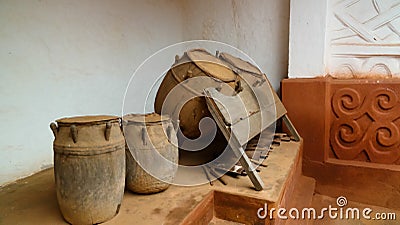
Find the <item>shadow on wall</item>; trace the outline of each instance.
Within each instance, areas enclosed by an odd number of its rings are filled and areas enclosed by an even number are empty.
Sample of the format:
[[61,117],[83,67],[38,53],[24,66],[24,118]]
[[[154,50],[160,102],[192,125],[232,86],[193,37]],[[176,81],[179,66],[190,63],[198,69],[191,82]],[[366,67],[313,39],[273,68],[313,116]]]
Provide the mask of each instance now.
[[272,84],[275,90],[279,93],[280,81],[287,76],[288,64],[289,21],[290,5],[290,0],[276,1],[271,0],[239,1],[219,1],[208,0],[204,1],[183,1],[183,37],[185,40],[204,39],[220,41],[235,46],[250,56],[268,77]]

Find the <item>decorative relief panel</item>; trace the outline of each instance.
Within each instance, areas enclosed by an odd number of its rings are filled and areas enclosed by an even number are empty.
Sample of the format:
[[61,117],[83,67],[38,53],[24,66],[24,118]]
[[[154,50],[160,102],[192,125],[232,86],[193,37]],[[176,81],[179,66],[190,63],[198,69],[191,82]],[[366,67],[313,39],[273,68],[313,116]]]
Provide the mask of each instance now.
[[332,75],[338,77],[354,77],[373,76],[400,77],[400,0],[331,0],[329,5],[328,16],[327,36],[328,44],[326,53],[328,68],[328,72]]
[[339,159],[354,160],[363,160],[377,163],[396,164],[400,164],[400,92],[399,87],[376,84],[374,85],[364,83],[356,85],[339,85],[339,87],[332,86],[332,93],[331,104],[333,113],[330,134],[330,145],[335,157]]

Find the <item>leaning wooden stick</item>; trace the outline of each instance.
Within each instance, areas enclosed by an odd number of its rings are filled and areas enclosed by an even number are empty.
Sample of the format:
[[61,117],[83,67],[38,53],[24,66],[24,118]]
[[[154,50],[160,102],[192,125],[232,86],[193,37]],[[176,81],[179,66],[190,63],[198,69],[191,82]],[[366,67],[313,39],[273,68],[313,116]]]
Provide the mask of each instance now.
[[250,158],[251,163],[252,161],[256,166],[269,167],[267,165],[263,164],[264,163]]

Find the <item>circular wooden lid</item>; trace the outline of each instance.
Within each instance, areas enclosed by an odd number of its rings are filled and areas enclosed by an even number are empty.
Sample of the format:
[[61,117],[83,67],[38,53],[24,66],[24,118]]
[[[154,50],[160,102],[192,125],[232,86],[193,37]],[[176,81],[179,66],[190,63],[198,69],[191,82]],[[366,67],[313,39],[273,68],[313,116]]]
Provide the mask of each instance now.
[[86,124],[104,122],[111,121],[113,120],[118,121],[119,117],[115,116],[107,115],[91,115],[87,116],[81,116],[62,118],[55,121],[59,124]]
[[241,70],[252,73],[262,75],[262,73],[257,67],[252,64],[237,57],[235,57],[227,53],[221,53],[220,56],[221,59],[227,62],[233,66]]
[[162,115],[162,116],[156,113],[151,113],[147,114],[128,114],[123,116],[123,121],[126,122],[131,123],[129,122],[140,123],[155,123],[162,122],[170,120],[170,117],[167,115]]
[[225,82],[230,82],[235,81],[237,75],[221,60],[207,52],[206,50],[202,49],[195,49],[191,50],[186,52],[186,53],[189,58],[202,70],[211,76]]

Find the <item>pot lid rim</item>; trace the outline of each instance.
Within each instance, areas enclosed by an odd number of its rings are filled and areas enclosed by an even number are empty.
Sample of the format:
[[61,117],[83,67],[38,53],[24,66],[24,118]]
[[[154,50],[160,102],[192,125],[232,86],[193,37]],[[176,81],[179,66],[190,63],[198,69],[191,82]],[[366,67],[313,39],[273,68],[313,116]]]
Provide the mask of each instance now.
[[155,113],[148,113],[144,114],[130,113],[131,114],[127,114],[122,117],[123,122],[132,123],[156,123],[169,121],[171,120],[169,116],[167,115],[162,115]]
[[119,117],[118,116],[106,115],[86,115],[84,116],[80,116],[66,117],[58,119],[55,121],[59,124],[83,124],[100,123],[109,121],[113,121],[117,122],[119,119]]
[[207,50],[201,49],[193,49],[191,50],[190,50],[185,53],[194,64],[196,65],[202,70],[211,76],[225,82],[230,82],[235,81],[237,76],[225,62],[206,51]]

